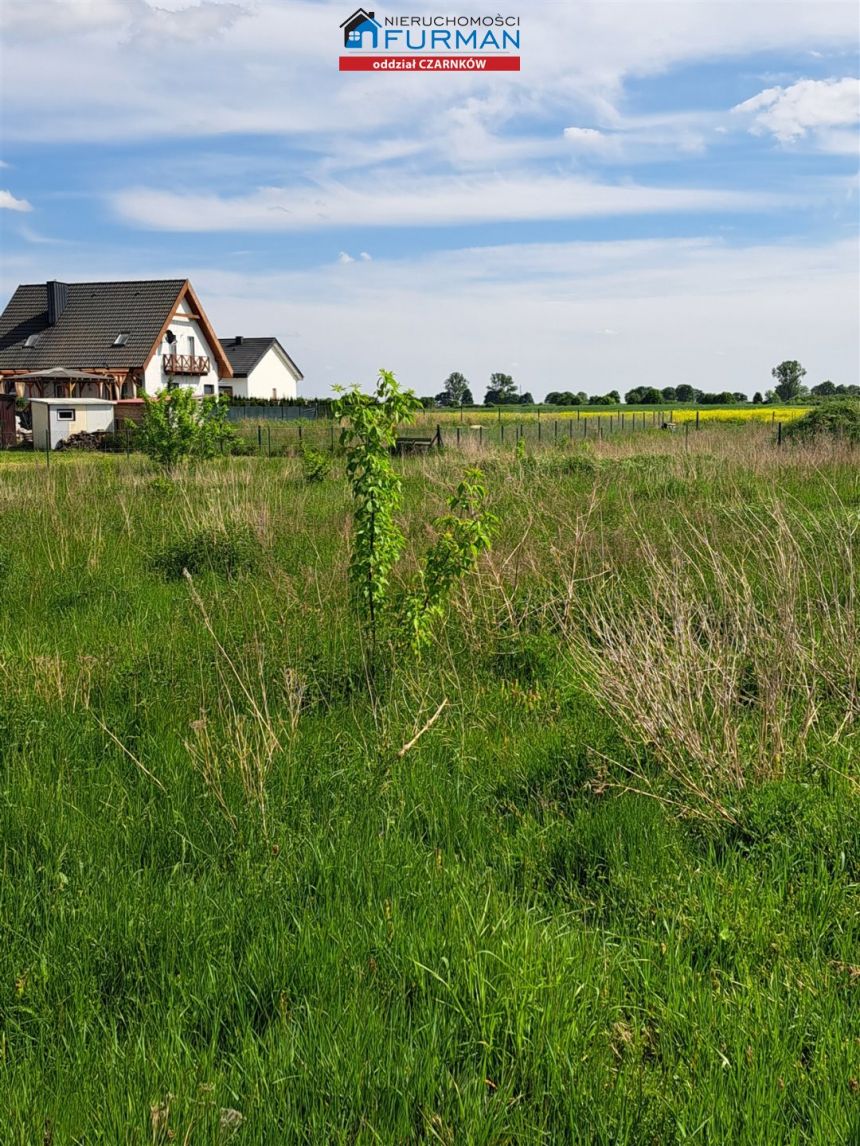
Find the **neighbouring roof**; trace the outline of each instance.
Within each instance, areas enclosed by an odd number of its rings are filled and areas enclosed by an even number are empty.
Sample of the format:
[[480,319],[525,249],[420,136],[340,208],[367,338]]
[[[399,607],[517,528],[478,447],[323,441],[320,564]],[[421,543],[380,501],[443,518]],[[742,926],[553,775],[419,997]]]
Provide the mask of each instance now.
[[239,338],[219,339],[232,367],[234,377],[245,377],[249,375],[271,347],[275,345],[293,370],[298,380],[303,379],[303,374],[276,337],[243,337]]
[[[168,280],[68,283],[66,304],[53,327],[48,322],[47,288],[45,283],[19,285],[0,317],[0,368],[29,369],[34,370],[61,364],[76,367],[130,368],[144,365],[186,282],[182,279]],[[119,334],[128,334],[126,345],[115,346]],[[29,335],[38,335],[34,346],[24,347]]]

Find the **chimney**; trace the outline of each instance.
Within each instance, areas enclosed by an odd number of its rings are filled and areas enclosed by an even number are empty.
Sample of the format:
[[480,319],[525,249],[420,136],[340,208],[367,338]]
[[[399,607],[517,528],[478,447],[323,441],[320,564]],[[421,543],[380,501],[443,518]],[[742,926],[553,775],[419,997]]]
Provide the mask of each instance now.
[[56,325],[68,302],[69,294],[69,289],[67,284],[55,280],[51,280],[46,283],[47,295],[47,302],[48,322],[50,326]]
[[239,335],[240,336],[235,336],[234,341],[235,345],[242,345],[243,341],[243,336]]

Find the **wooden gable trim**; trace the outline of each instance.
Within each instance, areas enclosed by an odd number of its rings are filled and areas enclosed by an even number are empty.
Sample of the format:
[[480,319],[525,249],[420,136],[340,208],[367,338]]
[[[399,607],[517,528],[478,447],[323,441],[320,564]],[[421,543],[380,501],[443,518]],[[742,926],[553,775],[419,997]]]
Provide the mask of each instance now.
[[144,371],[159,350],[169,326],[176,316],[180,305],[187,296],[194,313],[185,317],[196,320],[200,325],[219,366],[219,377],[233,377],[233,372],[230,363],[188,279],[186,279],[180,289],[168,315],[146,357],[143,367]]

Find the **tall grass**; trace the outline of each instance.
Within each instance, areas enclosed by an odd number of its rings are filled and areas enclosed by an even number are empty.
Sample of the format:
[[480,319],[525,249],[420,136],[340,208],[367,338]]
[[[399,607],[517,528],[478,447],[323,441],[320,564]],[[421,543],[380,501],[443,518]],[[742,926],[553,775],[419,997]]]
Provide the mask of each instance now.
[[[515,456],[474,443],[501,526],[493,550],[459,589],[421,662],[386,648],[371,691],[346,590],[350,499],[341,472],[309,484],[298,457],[215,459],[165,484],[137,458],[0,459],[0,532],[5,571],[0,601],[0,1140],[4,1143],[366,1143],[846,1143],[858,1134],[856,1021],[858,840],[857,620],[858,466],[847,447],[774,448],[767,427],[650,434]],[[401,462],[408,579],[467,449]],[[155,557],[204,533],[226,537],[250,527],[257,543],[254,567],[205,566],[189,580],[166,577]]]

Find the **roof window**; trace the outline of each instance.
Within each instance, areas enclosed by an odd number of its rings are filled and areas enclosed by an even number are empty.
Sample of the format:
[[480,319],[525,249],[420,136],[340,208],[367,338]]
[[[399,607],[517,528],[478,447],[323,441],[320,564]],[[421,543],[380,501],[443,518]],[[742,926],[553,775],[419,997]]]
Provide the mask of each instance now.
[[24,345],[25,348],[33,348],[38,344],[40,335],[35,333],[27,336]]
[[129,337],[129,332],[120,332],[117,336],[113,343],[113,347],[123,347],[127,345]]

